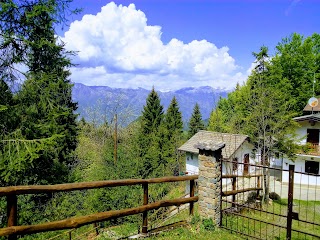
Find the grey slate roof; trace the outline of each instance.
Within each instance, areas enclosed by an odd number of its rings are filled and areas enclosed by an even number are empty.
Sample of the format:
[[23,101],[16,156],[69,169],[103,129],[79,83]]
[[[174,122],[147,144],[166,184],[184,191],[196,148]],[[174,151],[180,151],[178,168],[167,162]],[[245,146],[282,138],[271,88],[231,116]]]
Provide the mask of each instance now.
[[207,131],[203,131],[201,130],[192,137],[185,143],[180,147],[177,149],[180,151],[193,153],[198,154],[199,150],[193,145],[196,145],[199,141],[203,142],[204,141],[214,141],[218,143],[224,142],[225,146],[222,150],[222,154],[224,159],[229,159],[235,152],[245,141],[249,139],[248,135],[236,134],[224,133]]

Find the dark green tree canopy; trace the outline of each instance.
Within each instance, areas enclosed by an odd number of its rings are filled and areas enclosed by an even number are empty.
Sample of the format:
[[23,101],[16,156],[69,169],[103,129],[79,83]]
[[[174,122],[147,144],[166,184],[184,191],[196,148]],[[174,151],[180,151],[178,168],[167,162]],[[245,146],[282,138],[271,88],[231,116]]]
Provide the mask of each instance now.
[[[45,38],[50,34],[54,34],[54,26],[63,26],[66,21],[68,16],[73,13],[78,13],[79,9],[70,10],[69,6],[71,1],[67,0],[3,0],[0,4],[0,74],[1,76],[5,76],[5,81],[14,81],[21,75],[20,71],[16,69],[16,64],[23,64],[28,66],[32,71],[38,69],[33,69],[29,62],[33,60],[34,64],[40,57],[42,61],[46,60],[42,55],[42,50],[51,44],[55,44],[57,43],[52,41],[52,37],[49,39]],[[50,59],[48,57],[47,62],[43,62],[42,68],[49,63]],[[52,69],[55,65],[51,65]],[[56,53],[52,52],[53,56]],[[31,52],[35,54],[30,55]]]
[[153,88],[146,100],[146,104],[143,109],[142,114],[142,120],[141,118],[143,133],[145,134],[149,134],[153,132],[157,131],[163,119],[164,112],[163,111],[163,107],[161,104],[160,99],[157,93]]
[[191,117],[189,121],[189,127],[188,134],[188,138],[192,137],[195,134],[200,130],[204,130],[205,128],[202,118],[202,117],[198,103],[196,103],[193,109],[193,112]]
[[239,87],[234,91],[228,94],[228,98],[219,100],[217,107],[212,113],[210,119],[208,128],[214,130],[221,129],[228,132],[248,134],[250,138],[255,144],[257,149],[263,149],[264,153],[262,154],[267,160],[272,152],[282,152],[293,158],[296,147],[294,144],[294,134],[295,124],[292,119],[295,116],[301,115],[302,111],[308,100],[313,94],[313,80],[315,77],[315,95],[319,97],[320,91],[318,81],[319,81],[320,37],[319,33],[305,38],[296,33],[284,39],[277,45],[275,56],[269,56],[267,47],[263,46],[258,53],[254,53],[258,67],[253,71],[244,85]]
[[177,101],[175,97],[174,96],[166,112],[165,119],[165,125],[171,136],[175,134],[173,133],[182,133],[183,126],[182,115],[179,109],[179,106]]
[[[72,101],[71,95],[72,85],[68,78],[70,74],[68,69],[71,65],[69,52],[65,51],[63,43],[59,43],[55,37],[54,24],[63,21],[64,11],[70,1],[66,0],[41,0],[31,1],[23,0],[19,1],[5,0],[0,3],[0,68],[4,70],[0,77],[6,82],[15,81],[15,75],[14,68],[15,64],[25,64],[28,68],[27,73],[23,73],[26,79],[22,85],[21,90],[13,95],[14,103],[10,106],[16,115],[15,125],[10,132],[1,135],[2,142],[0,156],[0,168],[4,182],[3,184],[44,184],[67,182],[68,172],[74,160],[73,153],[77,144],[77,128],[75,111],[78,105]],[[19,162],[19,166],[14,166],[14,162]]]

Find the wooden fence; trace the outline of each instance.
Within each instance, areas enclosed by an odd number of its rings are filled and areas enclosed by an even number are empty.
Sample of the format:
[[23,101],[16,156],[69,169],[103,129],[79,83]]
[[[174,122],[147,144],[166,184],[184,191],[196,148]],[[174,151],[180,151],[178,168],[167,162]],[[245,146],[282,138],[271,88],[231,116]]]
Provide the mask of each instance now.
[[[126,216],[138,214],[142,213],[142,233],[147,235],[148,229],[148,224],[147,217],[148,211],[160,208],[161,207],[165,207],[190,203],[190,214],[193,214],[194,202],[198,202],[198,197],[194,196],[195,190],[195,180],[198,179],[198,175],[193,175],[191,176],[165,177],[161,178],[145,179],[135,179],[115,180],[88,182],[50,185],[15,186],[7,187],[0,187],[0,197],[6,196],[7,204],[7,227],[0,229],[0,236],[9,236],[8,240],[13,240],[17,239],[17,235],[27,235],[42,232],[76,228],[81,226]],[[132,185],[142,185],[143,189],[143,205],[138,207],[126,209],[103,212],[78,217],[74,217],[62,220],[33,225],[17,226],[17,209],[18,204],[17,199],[17,195],[34,194],[72,191],[79,190],[124,186],[130,186]],[[170,200],[163,200],[152,203],[149,203],[148,194],[148,184],[171,182],[177,182],[180,181],[190,181],[190,197]]]

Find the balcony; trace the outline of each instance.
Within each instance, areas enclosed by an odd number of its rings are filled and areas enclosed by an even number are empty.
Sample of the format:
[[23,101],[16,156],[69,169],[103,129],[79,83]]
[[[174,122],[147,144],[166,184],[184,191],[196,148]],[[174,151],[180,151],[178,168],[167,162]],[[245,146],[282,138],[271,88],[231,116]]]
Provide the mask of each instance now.
[[304,145],[301,145],[301,148],[299,152],[300,154],[311,155],[320,156],[320,147],[319,143],[308,143]]

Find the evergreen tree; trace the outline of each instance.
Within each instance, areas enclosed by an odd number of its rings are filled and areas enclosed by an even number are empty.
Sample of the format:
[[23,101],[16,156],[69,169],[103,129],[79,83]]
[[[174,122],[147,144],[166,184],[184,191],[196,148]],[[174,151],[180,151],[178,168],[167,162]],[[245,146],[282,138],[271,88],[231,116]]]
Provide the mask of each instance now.
[[179,110],[179,106],[177,101],[175,97],[174,96],[166,112],[165,119],[165,125],[167,129],[169,138],[169,140],[175,136],[176,135],[178,135],[182,133],[183,126],[182,115],[180,111]]
[[204,130],[205,128],[204,124],[202,120],[202,117],[198,103],[196,103],[194,107],[192,115],[189,121],[189,127],[188,134],[188,138],[190,138],[200,130]]
[[14,112],[12,111],[13,101],[13,95],[6,82],[1,79],[0,80],[0,117],[1,115],[0,122],[0,137],[5,135],[12,131],[13,128],[14,130],[15,121],[14,116]]
[[157,131],[163,119],[164,114],[163,110],[163,106],[161,105],[159,96],[153,88],[149,95],[148,96],[146,101],[146,105],[143,107],[141,123],[142,123],[142,130],[143,134],[149,134]]
[[153,88],[146,100],[146,104],[143,109],[142,113],[141,122],[141,126],[139,136],[139,154],[141,158],[140,175],[143,179],[150,176],[158,176],[159,172],[155,171],[159,165],[166,165],[165,160],[162,154],[163,141],[162,137],[165,130],[162,126],[163,116],[164,116],[163,107],[161,104],[159,96]]
[[28,169],[28,176],[39,176],[33,181],[37,181],[52,183],[63,182],[67,180],[68,166],[72,164],[73,160],[72,152],[76,149],[77,128],[75,111],[77,106],[72,100],[71,92],[72,86],[68,77],[71,74],[66,69],[71,66],[70,62],[62,44],[57,44],[54,34],[53,25],[53,20],[48,13],[46,7],[40,5],[38,11],[40,11],[35,18],[30,17],[28,21],[38,23],[31,29],[30,38],[31,43],[30,50],[28,54],[29,77],[25,82],[21,91],[17,96],[21,110],[20,116],[25,120],[21,123],[22,134],[28,139],[54,138],[56,149],[49,149],[41,153],[33,165],[33,167]]
[[167,165],[172,166],[169,173],[167,173],[171,175],[174,170],[179,171],[179,165],[177,161],[178,159],[177,152],[177,148],[182,144],[181,140],[182,140],[183,125],[182,116],[181,111],[180,113],[178,102],[174,96],[166,112],[163,125],[163,129],[164,135],[161,139],[165,139],[162,153],[163,157],[166,161]]
[[[28,78],[23,84],[21,91],[17,93],[15,97],[17,105],[15,110],[19,118],[19,125],[2,141],[7,144],[0,158],[0,167],[3,171],[7,184],[27,184],[40,183],[45,184],[63,182],[67,180],[67,172],[73,161],[73,152],[76,146],[77,129],[75,112],[77,105],[71,100],[71,90],[72,86],[68,77],[71,73],[67,70],[71,65],[69,58],[70,53],[65,51],[63,44],[59,43],[55,37],[54,24],[60,22],[63,17],[65,8],[70,1],[65,0],[47,1],[17,1],[7,0],[1,2],[0,16],[4,19],[0,29],[2,41],[0,47],[1,53],[8,52],[7,58],[1,62],[1,69],[13,68],[14,64],[22,62],[28,66],[28,72],[24,75]],[[17,150],[14,156],[11,154],[8,159],[8,148]],[[20,161],[19,168],[10,168],[17,159]],[[8,81],[13,80],[7,75],[1,75]]]

